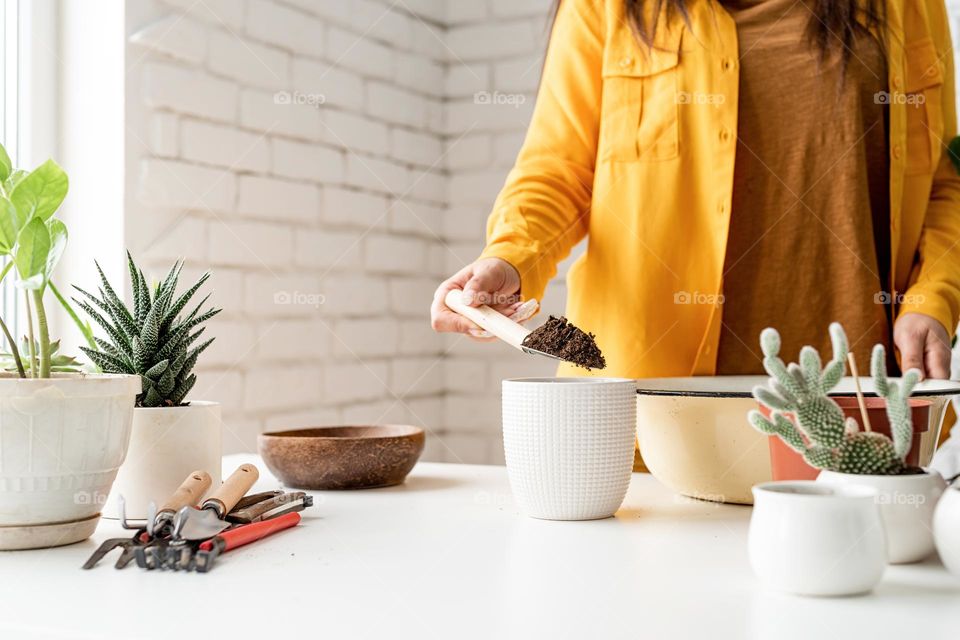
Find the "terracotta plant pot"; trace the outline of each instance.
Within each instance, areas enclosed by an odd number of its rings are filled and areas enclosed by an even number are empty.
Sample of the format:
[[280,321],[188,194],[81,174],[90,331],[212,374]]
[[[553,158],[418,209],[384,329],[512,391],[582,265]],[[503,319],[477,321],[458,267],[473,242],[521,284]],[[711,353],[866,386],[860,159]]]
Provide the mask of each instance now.
[[[821,471],[808,465],[801,454],[797,453],[776,436],[768,437],[772,476],[775,481],[796,480],[816,480]],[[929,420],[931,400],[910,399],[914,432],[913,443],[907,458],[907,463],[912,466],[921,466],[930,462],[920,459],[921,440],[929,428]],[[864,397],[873,431],[890,436],[890,429],[885,408],[885,399],[877,397]],[[846,417],[852,417],[862,426],[862,420],[859,405],[856,397],[835,397],[834,399],[842,409]],[[761,404],[760,411],[769,417],[769,410]]]

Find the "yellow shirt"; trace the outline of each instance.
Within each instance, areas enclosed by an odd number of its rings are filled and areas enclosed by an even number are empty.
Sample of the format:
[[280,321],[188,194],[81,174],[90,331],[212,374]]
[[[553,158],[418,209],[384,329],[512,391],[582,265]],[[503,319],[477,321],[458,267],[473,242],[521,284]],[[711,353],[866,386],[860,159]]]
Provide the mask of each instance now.
[[[562,365],[560,375],[611,375],[629,377],[704,375],[714,374],[722,314],[722,276],[730,217],[738,118],[738,46],[735,22],[717,1],[689,0],[689,27],[679,15],[660,16],[653,49],[640,46],[625,17],[623,0],[563,0],[553,31],[535,109],[526,140],[488,221],[488,243],[481,257],[502,257],[519,269],[523,296],[540,298],[559,261],[587,234],[588,249],[570,270],[567,315],[576,325],[595,333],[608,363],[607,370],[590,372]],[[919,312],[935,317],[952,335],[960,315],[960,181],[945,152],[946,144],[956,133],[952,52],[944,0],[888,0],[884,42],[888,60],[890,194],[891,292],[902,301],[896,313]],[[828,172],[831,158],[821,158],[822,172]]]

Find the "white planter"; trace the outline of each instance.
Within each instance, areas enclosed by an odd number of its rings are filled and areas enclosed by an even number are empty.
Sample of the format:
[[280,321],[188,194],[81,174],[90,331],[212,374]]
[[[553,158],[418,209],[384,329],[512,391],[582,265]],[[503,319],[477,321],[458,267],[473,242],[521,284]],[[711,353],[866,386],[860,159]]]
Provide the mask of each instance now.
[[111,375],[65,374],[49,379],[20,379],[8,375],[0,376],[0,549],[33,548],[69,544],[89,537],[96,527],[99,515],[128,447],[135,396],[142,390],[139,376]]
[[749,558],[754,571],[767,588],[800,595],[825,596],[854,595],[870,591],[880,581],[886,565],[885,535],[875,489],[863,486],[831,486],[813,481],[766,482],[754,487],[754,505],[749,532]]
[[936,547],[943,563],[948,570],[956,576],[960,578],[960,482],[956,482],[945,491],[938,504],[934,513],[933,528]]
[[629,485],[632,469],[636,418],[635,385],[633,380],[605,378],[530,378],[503,381],[503,432],[506,463],[512,491],[520,507],[531,517],[556,520],[580,520],[604,518],[613,515],[622,503]]
[[160,504],[168,498],[192,471],[201,470],[208,472],[217,486],[220,482],[222,454],[220,404],[212,402],[192,401],[188,405],[179,407],[135,408],[133,416],[133,427],[128,457],[118,474],[104,516],[110,518],[119,518],[118,496],[124,497],[127,518],[146,519],[149,502]]
[[816,481],[836,485],[863,485],[873,487],[878,493],[878,501],[886,530],[889,562],[895,564],[918,562],[929,556],[934,550],[932,523],[934,510],[946,485],[941,475],[934,470],[923,474],[887,476],[846,474],[822,470]]

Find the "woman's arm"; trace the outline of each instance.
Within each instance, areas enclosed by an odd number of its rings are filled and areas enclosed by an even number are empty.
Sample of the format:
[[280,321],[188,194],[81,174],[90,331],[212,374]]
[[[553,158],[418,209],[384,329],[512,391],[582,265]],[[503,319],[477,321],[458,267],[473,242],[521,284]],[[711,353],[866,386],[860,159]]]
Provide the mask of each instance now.
[[590,202],[597,147],[601,98],[601,73],[603,45],[603,2],[599,0],[562,0],[552,32],[535,108],[523,147],[488,220],[486,247],[480,258],[501,258],[516,268],[520,276],[522,296],[526,299],[541,298],[547,283],[556,273],[556,266],[587,233]]
[[[937,36],[937,50],[947,52],[942,59],[944,66],[944,81],[941,94],[944,123],[943,140],[944,153],[933,179],[930,198],[918,247],[918,264],[914,281],[905,293],[895,326],[894,337],[904,368],[911,366],[919,367],[927,377],[949,377],[950,350],[949,337],[956,329],[960,311],[960,179],[946,152],[947,142],[957,135],[954,64],[946,11],[942,2],[931,2],[931,23],[941,25],[941,31]],[[921,314],[927,318],[919,318],[914,314]]]

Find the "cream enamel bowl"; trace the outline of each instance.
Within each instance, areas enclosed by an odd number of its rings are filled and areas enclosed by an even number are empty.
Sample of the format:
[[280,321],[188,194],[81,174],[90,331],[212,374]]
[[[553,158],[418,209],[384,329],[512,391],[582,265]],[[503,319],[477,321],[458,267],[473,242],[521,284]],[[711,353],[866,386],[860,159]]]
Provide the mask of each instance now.
[[[641,454],[648,469],[664,485],[683,495],[719,502],[753,504],[751,489],[755,484],[770,481],[771,475],[767,437],[754,430],[746,421],[747,412],[758,407],[750,392],[755,385],[767,383],[767,376],[716,376],[710,377],[662,378],[641,379],[637,381],[637,434]],[[960,381],[928,380],[918,384],[913,397],[931,401],[930,426],[921,442],[920,466],[929,466],[939,437],[944,414],[950,398],[960,393]],[[847,377],[835,389],[832,395],[845,396],[854,395],[853,377]],[[864,393],[874,396],[872,380],[863,376],[860,381]]]

